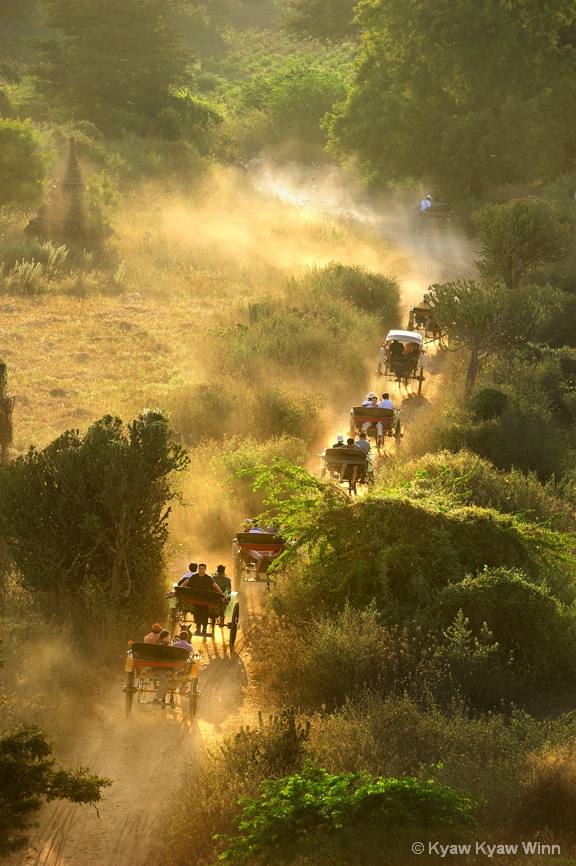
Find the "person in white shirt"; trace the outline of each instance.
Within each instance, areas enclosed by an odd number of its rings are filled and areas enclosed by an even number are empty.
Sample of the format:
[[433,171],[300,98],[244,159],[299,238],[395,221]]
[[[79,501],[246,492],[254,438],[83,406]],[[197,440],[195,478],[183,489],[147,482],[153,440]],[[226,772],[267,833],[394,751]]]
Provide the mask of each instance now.
[[393,402],[389,398],[389,394],[390,393],[386,392],[382,394],[382,400],[378,404],[378,408],[383,408],[394,409]]
[[431,207],[432,201],[431,195],[427,195],[422,201],[419,207],[419,211],[423,213],[430,207]]

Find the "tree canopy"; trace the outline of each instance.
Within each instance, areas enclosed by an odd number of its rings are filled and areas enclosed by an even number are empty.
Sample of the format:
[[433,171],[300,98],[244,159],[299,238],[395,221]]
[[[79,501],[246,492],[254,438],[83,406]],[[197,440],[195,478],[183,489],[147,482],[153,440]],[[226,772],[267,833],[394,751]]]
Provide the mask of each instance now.
[[[503,284],[496,283],[489,286],[482,286],[471,280],[462,280],[441,285],[437,284],[430,287],[430,301],[436,318],[442,328],[446,330],[453,346],[470,350],[470,358],[466,375],[466,391],[470,392],[474,386],[477,374],[483,362],[498,350],[502,350],[524,341],[532,335],[536,327],[546,318],[547,308],[540,297],[542,293],[535,289],[512,293]],[[546,296],[550,301],[548,313],[552,315],[554,294],[551,290]]]
[[508,288],[515,288],[531,269],[552,263],[561,259],[568,249],[572,233],[572,227],[563,221],[553,204],[535,198],[515,199],[503,205],[487,204],[471,216],[477,228],[483,259],[475,263],[484,277],[503,280]]
[[105,133],[118,134],[124,130],[149,131],[159,115],[169,104],[170,85],[185,84],[187,58],[171,19],[174,9],[183,5],[184,0],[117,0],[83,0],[72,5],[65,0],[46,0],[46,25],[60,33],[58,38],[42,43],[43,61],[40,66],[37,87],[51,102],[76,118],[93,122]]
[[29,121],[12,120],[0,118],[0,208],[9,205],[32,205],[38,203],[43,193],[43,184],[46,174],[46,163],[41,147],[40,137]]
[[560,170],[574,138],[571,118],[576,107],[575,46],[560,38],[576,17],[574,5],[568,0],[555,0],[544,7],[536,0],[521,4],[468,0],[367,0],[359,5],[358,20],[364,33],[358,56],[354,82],[347,98],[328,119],[333,152],[357,157],[366,176],[382,182],[427,176],[444,188],[480,194],[487,184],[529,179]]
[[358,0],[279,0],[278,4],[281,10],[284,23],[288,31],[298,38],[316,39],[322,42],[337,42],[357,37],[358,29],[354,22],[354,9]]
[[169,424],[159,412],[147,411],[125,427],[118,417],[106,416],[92,425],[83,436],[76,430],[67,431],[42,451],[31,448],[27,455],[0,468],[0,511],[3,536],[27,588],[47,599],[47,608],[64,615],[69,606],[88,606],[95,600],[139,614],[162,581],[163,547],[167,537],[168,503],[174,496],[167,481],[170,473],[184,468],[188,460],[186,451],[171,441]]
[[25,832],[31,827],[30,816],[39,810],[44,800],[65,799],[77,804],[93,804],[101,800],[101,789],[111,784],[110,780],[90,774],[87,768],[81,766],[70,772],[59,768],[51,757],[52,749],[41,730],[35,726],[24,726],[0,736],[0,858],[24,848],[29,840]]

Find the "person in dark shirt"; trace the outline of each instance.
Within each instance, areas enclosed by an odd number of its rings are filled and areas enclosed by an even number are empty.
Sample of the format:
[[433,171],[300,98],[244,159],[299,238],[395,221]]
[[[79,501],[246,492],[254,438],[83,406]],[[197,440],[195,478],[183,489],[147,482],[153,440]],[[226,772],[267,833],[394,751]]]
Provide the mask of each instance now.
[[[206,563],[199,563],[197,572],[193,574],[182,585],[187,587],[192,590],[209,591],[217,592],[223,598],[222,591],[211,575],[206,573]],[[201,634],[206,635],[209,615],[209,609],[207,605],[194,605],[194,617],[196,624],[196,634]]]
[[229,577],[225,574],[225,565],[218,565],[216,573],[213,576],[215,582],[216,582],[223,593],[228,594],[231,592],[231,581]]

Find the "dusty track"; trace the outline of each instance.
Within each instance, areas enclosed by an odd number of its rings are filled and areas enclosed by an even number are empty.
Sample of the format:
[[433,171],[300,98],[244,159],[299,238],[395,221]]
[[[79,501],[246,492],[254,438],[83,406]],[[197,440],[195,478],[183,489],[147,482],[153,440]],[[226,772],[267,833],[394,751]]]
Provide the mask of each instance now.
[[[250,701],[246,639],[256,627],[263,611],[265,584],[245,584],[241,585],[241,619],[235,654],[231,654],[221,636],[204,642],[204,663],[200,675],[201,697],[196,719],[191,723],[180,709],[135,704],[130,719],[125,718],[123,687],[124,678],[120,673],[110,682],[102,701],[88,704],[79,694],[76,717],[63,742],[56,744],[56,758],[66,766],[87,765],[95,773],[111,778],[114,784],[106,790],[99,811],[63,803],[52,803],[41,812],[41,829],[33,836],[30,854],[6,861],[8,866],[126,866],[151,866],[157,862],[167,805],[178,782],[193,773],[192,762],[212,741],[254,719],[257,708]],[[420,240],[402,244],[414,262],[414,273],[403,283],[402,302],[405,309],[417,302],[428,282],[455,278],[462,252],[455,240],[444,243]],[[402,423],[408,437],[411,426],[429,404],[439,384],[443,355],[431,346],[421,397],[411,385],[408,389],[373,376],[371,386],[378,394],[387,389],[395,403],[402,408]],[[348,430],[349,417],[334,417],[334,434]],[[402,243],[400,228],[388,225],[381,228]],[[392,441],[386,443],[386,453],[393,457],[396,447]],[[376,226],[371,214],[363,213],[362,220]],[[316,471],[316,458],[310,468]],[[375,347],[374,368],[378,359]]]
[[122,688],[125,678],[119,674],[106,691],[106,701],[92,706],[89,715],[79,695],[76,724],[65,744],[57,749],[58,759],[66,765],[88,764],[93,772],[113,779],[113,785],[106,790],[99,811],[62,802],[50,804],[41,813],[41,829],[33,839],[34,848],[25,859],[21,854],[6,863],[14,866],[93,866],[147,866],[156,861],[154,852],[162,835],[162,821],[168,801],[177,782],[191,772],[191,759],[202,752],[211,741],[253,719],[256,711],[247,697],[246,642],[262,614],[265,584],[244,583],[241,587],[241,623],[234,654],[230,652],[219,631],[214,641],[194,639],[195,647],[203,646],[204,660],[200,675],[201,696],[196,718],[191,724],[179,709],[135,704],[130,719],[126,719]]

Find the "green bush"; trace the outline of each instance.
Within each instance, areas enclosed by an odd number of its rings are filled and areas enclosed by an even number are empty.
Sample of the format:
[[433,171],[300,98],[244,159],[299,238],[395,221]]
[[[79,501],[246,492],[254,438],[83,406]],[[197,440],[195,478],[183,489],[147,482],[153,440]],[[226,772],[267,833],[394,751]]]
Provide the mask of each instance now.
[[[414,776],[422,780],[430,779],[458,790],[467,790],[482,804],[479,813],[483,828],[497,832],[521,822],[525,827],[542,828],[552,809],[546,805],[546,776],[551,781],[556,754],[566,771],[566,781],[574,777],[567,760],[572,750],[574,719],[571,714],[561,717],[555,722],[539,722],[517,710],[506,716],[500,713],[490,713],[473,719],[460,707],[453,705],[447,713],[429,703],[425,706],[404,695],[385,697],[371,690],[330,715],[322,714],[312,720],[309,754],[314,762],[333,773],[365,772],[373,775]],[[557,816],[567,815],[558,797],[552,801],[558,806]]]
[[[522,684],[516,680],[508,662],[487,632],[475,638],[464,623],[457,621],[443,633],[418,626],[385,626],[373,606],[359,611],[347,605],[341,612],[315,617],[306,609],[308,599],[305,595],[299,600],[302,607],[300,617],[293,611],[285,615],[269,612],[266,619],[266,634],[262,635],[253,650],[254,681],[260,693],[278,703],[288,702],[307,710],[334,709],[356,700],[368,689],[383,695],[410,695],[413,699],[426,702],[432,700],[439,706],[450,708],[455,701],[464,701],[473,712],[481,712],[501,705],[503,700],[511,700]],[[279,579],[282,586],[291,578]]]
[[425,455],[415,459],[390,461],[379,475],[378,488],[402,488],[408,491],[411,498],[425,500],[431,496],[438,497],[446,496],[449,500],[485,508],[492,508],[502,513],[517,514],[536,523],[548,523],[558,530],[568,531],[576,528],[574,504],[564,490],[553,483],[543,485],[533,473],[526,474],[516,469],[506,472],[497,468],[487,460],[467,450],[462,450],[454,454],[447,451]]
[[[169,844],[163,845],[162,858],[170,866],[213,863],[223,846],[214,839],[215,833],[230,834],[235,830],[234,822],[238,812],[238,801],[243,797],[257,796],[260,781],[298,772],[304,765],[309,730],[308,725],[300,721],[292,710],[286,709],[264,720],[260,713],[257,726],[247,726],[224,738],[217,749],[199,757],[194,768],[193,783],[184,786],[170,811]],[[194,821],[189,820],[192,811],[195,815]],[[200,801],[203,808],[197,809]]]
[[[329,850],[336,846],[340,848],[341,863],[359,863],[359,848],[363,849],[362,863],[382,863],[382,849],[390,853],[390,842],[419,831],[425,834],[443,832],[453,835],[476,825],[475,813],[477,804],[468,796],[429,781],[421,782],[413,778],[374,778],[361,773],[333,774],[309,764],[302,772],[293,776],[261,783],[259,797],[246,800],[238,822],[239,835],[224,837],[225,850],[219,859],[226,863],[243,864],[266,861],[293,863],[305,854],[313,856],[311,862],[321,862],[324,855],[319,853],[325,841],[329,842]],[[348,831],[352,829],[357,842],[352,857],[348,854]],[[366,860],[366,833],[370,839],[369,855]]]
[[345,266],[335,261],[322,268],[313,270],[302,282],[308,281],[312,292],[325,297],[340,298],[353,304],[357,309],[376,317],[381,326],[385,325],[389,328],[399,326],[400,322],[400,287],[397,279],[368,271],[360,266]]
[[442,626],[446,628],[460,612],[470,623],[474,636],[479,637],[483,628],[487,626],[505,657],[512,656],[512,666],[517,680],[545,685],[552,678],[572,680],[576,672],[575,627],[573,616],[543,588],[529,583],[521,572],[503,568],[496,568],[474,577],[468,577],[458,584],[445,587],[439,594],[433,607]]
[[493,388],[483,388],[476,393],[470,401],[470,407],[473,413],[478,416],[481,420],[488,420],[500,418],[507,407],[509,400],[508,395]]

